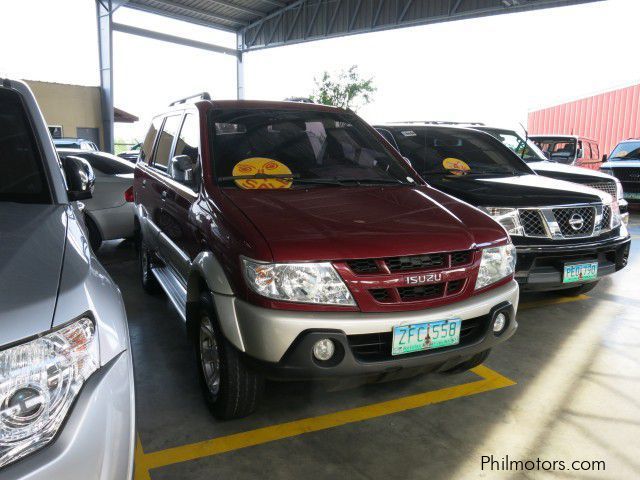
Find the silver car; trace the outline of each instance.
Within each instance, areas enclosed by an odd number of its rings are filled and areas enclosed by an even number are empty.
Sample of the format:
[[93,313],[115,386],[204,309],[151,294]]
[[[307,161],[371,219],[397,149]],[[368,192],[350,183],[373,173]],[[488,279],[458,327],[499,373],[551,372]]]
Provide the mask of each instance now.
[[67,480],[82,479],[125,480],[131,478],[134,453],[134,393],[132,363],[126,316],[120,292],[90,249],[76,200],[86,200],[91,194],[94,172],[85,160],[70,155],[60,164],[44,121],[33,95],[25,83],[0,79],[0,277],[0,479]]
[[133,201],[133,180],[135,165],[114,155],[103,152],[91,152],[75,149],[58,149],[59,157],[75,156],[87,160],[92,167],[95,174],[95,186],[92,198],[84,201],[85,207],[85,219],[92,249],[96,252],[103,241],[122,238],[131,238],[134,234],[134,223],[135,211]]

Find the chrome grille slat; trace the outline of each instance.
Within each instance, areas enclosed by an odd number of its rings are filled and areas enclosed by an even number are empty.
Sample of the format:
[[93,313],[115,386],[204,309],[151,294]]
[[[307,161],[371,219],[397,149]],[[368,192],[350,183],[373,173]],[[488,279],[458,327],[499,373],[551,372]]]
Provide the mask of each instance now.
[[[602,232],[610,229],[612,214],[611,207],[607,205],[595,204],[577,204],[579,205],[519,208],[518,212],[519,218],[524,231],[523,236],[532,238],[565,239],[596,237]],[[578,228],[572,228],[571,224],[580,226]]]
[[540,211],[533,209],[521,209],[519,212],[521,224],[523,225],[526,236],[533,237],[548,237],[547,232],[544,225],[544,221],[540,212]]
[[[564,237],[591,236],[594,230],[596,213],[594,207],[570,207],[568,208],[556,208],[552,209],[553,214],[557,222],[561,232]],[[577,224],[572,224],[572,219],[577,218],[582,219],[582,223],[576,228]]]
[[606,182],[587,183],[583,186],[594,188],[609,194],[615,199],[617,196],[617,188],[615,182],[611,181]]

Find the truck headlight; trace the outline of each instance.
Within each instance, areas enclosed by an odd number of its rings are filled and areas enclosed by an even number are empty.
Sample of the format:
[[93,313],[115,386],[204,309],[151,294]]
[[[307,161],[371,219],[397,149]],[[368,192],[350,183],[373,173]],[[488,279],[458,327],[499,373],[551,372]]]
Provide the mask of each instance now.
[[612,218],[611,221],[611,229],[616,228],[620,226],[622,222],[622,218],[618,199],[617,201],[615,198],[610,205]]
[[520,221],[518,210],[514,208],[496,207],[482,207],[483,210],[504,227],[509,235],[521,236],[524,235],[524,228]]
[[623,199],[624,198],[624,194],[622,185],[620,181],[616,177],[615,180],[616,188],[616,192],[617,200],[619,201]]
[[516,260],[516,250],[512,243],[503,246],[486,248],[482,250],[482,254],[480,266],[475,286],[476,290],[485,287],[513,274],[515,270]]
[[250,288],[257,293],[268,298],[285,301],[319,304],[355,306],[355,302],[351,294],[341,278],[330,263],[263,263],[243,258],[243,269],[245,278]]
[[82,318],[62,328],[35,339],[0,352],[0,468],[43,447],[53,439],[64,420],[85,381],[99,366],[99,350],[95,324],[90,318]]

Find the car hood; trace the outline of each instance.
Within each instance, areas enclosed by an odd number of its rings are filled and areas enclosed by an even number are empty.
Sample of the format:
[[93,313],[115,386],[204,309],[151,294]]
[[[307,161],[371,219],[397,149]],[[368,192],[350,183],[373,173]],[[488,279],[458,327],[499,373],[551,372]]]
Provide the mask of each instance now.
[[610,175],[595,170],[547,161],[540,161],[526,164],[537,173],[554,178],[564,180],[580,183],[588,183],[609,180],[614,180]]
[[311,261],[385,257],[472,249],[479,245],[507,241],[505,231],[493,220],[471,207],[426,186],[399,186],[395,187],[325,187],[284,190],[237,190],[225,189],[225,193],[244,213],[264,237],[271,250],[274,261]]
[[2,246],[0,250],[0,346],[15,342],[50,329],[56,304],[66,241],[67,217],[64,205],[40,205],[3,202],[0,206],[0,242]]
[[640,160],[621,160],[617,161],[614,160],[603,163],[600,168],[640,168]]
[[444,177],[440,176],[427,177],[428,182],[435,187],[467,202],[475,206],[516,207],[534,207],[599,202],[607,200],[608,195],[589,187],[584,187],[577,184],[538,175],[523,175],[519,176],[498,177],[448,176]]

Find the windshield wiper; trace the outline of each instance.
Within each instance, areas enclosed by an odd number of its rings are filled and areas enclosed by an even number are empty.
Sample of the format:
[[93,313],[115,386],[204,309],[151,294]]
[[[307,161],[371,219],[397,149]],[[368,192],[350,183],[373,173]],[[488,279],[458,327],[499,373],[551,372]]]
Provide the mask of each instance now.
[[345,186],[355,184],[359,186],[368,184],[383,185],[392,185],[405,184],[404,182],[394,179],[358,179],[350,178],[336,177],[334,178],[299,178],[295,179],[295,183],[304,184],[321,184]]
[[253,174],[251,175],[244,175],[228,176],[218,177],[217,180],[220,181],[243,180],[252,179],[295,179],[299,178],[300,174]]

